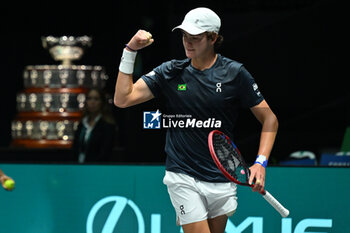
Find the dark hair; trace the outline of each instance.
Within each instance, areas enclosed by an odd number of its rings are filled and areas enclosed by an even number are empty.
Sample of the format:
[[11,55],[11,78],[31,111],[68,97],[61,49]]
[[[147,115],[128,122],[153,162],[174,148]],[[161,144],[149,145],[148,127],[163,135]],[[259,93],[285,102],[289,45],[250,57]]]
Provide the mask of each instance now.
[[[109,100],[108,96],[104,90],[97,88],[90,88],[86,93],[86,100],[90,92],[95,91],[97,92],[100,98],[102,103],[101,110],[102,118],[107,122],[113,124],[115,124],[115,120],[113,115],[112,113],[112,109],[108,100]],[[86,104],[85,105],[83,114],[84,116],[89,115],[89,112],[87,111]]]
[[209,39],[214,40],[215,38],[216,37],[217,37],[216,41],[214,45],[214,49],[216,53],[218,51],[221,46],[223,42],[224,39],[223,36],[214,32],[206,32],[208,40]]

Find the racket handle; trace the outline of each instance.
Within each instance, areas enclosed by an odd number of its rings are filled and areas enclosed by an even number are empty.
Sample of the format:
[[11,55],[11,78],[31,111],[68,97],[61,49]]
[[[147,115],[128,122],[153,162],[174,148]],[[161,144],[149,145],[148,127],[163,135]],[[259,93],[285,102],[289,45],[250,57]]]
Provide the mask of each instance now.
[[263,195],[264,199],[268,202],[280,213],[282,217],[287,217],[289,214],[289,210],[287,209],[279,202],[267,191],[265,189],[265,194]]

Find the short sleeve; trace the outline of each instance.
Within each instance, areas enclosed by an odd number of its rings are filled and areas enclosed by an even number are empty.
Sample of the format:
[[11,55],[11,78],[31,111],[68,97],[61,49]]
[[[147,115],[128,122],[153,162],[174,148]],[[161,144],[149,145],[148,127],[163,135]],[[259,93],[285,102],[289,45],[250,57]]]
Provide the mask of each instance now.
[[161,78],[160,74],[155,71],[160,68],[158,67],[156,68],[147,74],[146,74],[141,77],[145,82],[151,91],[152,93],[156,98],[159,97],[161,90]]
[[242,107],[250,108],[255,106],[259,104],[260,102],[264,100],[264,98],[260,91],[259,92],[258,86],[251,74],[248,72],[244,66],[242,66],[238,75],[240,85],[239,86],[239,96]]
[[163,91],[169,84],[169,80],[170,80],[177,77],[190,62],[189,58],[184,60],[173,60],[166,62],[163,63],[157,67],[147,74],[142,76],[141,78],[143,79],[150,89],[152,93],[155,97],[159,97]]

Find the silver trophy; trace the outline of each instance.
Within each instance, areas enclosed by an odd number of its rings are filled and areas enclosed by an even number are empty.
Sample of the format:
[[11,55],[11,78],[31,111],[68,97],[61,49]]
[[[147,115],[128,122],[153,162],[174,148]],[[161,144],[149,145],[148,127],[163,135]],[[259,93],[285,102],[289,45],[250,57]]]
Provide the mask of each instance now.
[[17,105],[18,115],[12,123],[11,128],[14,141],[13,145],[24,145],[27,147],[42,147],[46,146],[63,147],[69,147],[81,118],[86,98],[86,89],[94,87],[103,89],[108,78],[103,67],[99,66],[83,65],[71,64],[82,57],[86,48],[90,47],[92,39],[87,36],[74,37],[72,36],[63,36],[59,37],[49,36],[45,36],[41,38],[43,47],[48,50],[54,60],[60,63],[56,65],[32,65],[26,66],[23,73],[24,87],[26,90],[17,94]]
[[78,37],[68,36],[57,37],[51,36],[42,37],[42,44],[44,48],[49,50],[50,53],[54,60],[58,61],[62,61],[62,65],[68,66],[72,64],[72,61],[80,59],[84,52],[84,49],[91,46],[91,37],[85,36]]
[[79,104],[78,105],[79,109],[82,110],[84,108],[86,97],[84,93],[80,93],[77,97],[77,100]]
[[44,93],[43,96],[43,100],[44,104],[43,111],[48,111],[50,109],[52,101],[53,101],[52,94],[50,93]]
[[32,70],[30,74],[30,78],[31,82],[32,85],[36,85],[37,83],[38,76],[38,72],[36,70]]
[[41,138],[46,138],[47,134],[47,131],[49,127],[49,122],[47,121],[42,121],[39,123],[39,127],[41,132]]
[[61,109],[60,107],[59,112],[64,112],[68,105],[70,94],[68,93],[64,93],[60,95]]
[[29,139],[32,135],[34,126],[32,121],[29,120],[25,122],[26,134],[26,135]]
[[63,138],[64,134],[64,131],[66,127],[65,123],[63,121],[59,121],[56,123],[57,135],[59,138]]
[[26,108],[25,110],[26,105],[26,101],[27,97],[26,96],[24,93],[21,93],[17,95],[16,99],[17,103],[17,108],[20,110],[24,110],[25,112]]
[[59,75],[60,80],[62,88],[63,86],[64,88],[67,84],[67,80],[69,76],[69,71],[67,70],[60,70]]
[[80,86],[83,86],[85,77],[85,72],[82,70],[78,70],[76,74],[78,82],[79,87]]
[[22,132],[23,126],[22,122],[18,121],[16,122],[14,122],[13,126],[12,124],[12,129],[15,133],[15,135],[19,138],[23,137],[22,136]]
[[31,108],[33,111],[36,111],[37,97],[37,95],[35,93],[31,93],[29,96],[29,100]]
[[44,70],[43,75],[44,80],[44,84],[45,86],[49,86],[50,84],[50,83],[52,76],[52,71],[50,70]]

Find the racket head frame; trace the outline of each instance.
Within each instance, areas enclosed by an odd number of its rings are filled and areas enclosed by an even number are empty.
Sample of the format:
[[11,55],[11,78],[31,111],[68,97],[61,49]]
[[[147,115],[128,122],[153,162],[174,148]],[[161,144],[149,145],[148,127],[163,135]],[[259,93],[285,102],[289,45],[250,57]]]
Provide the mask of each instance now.
[[[242,156],[236,145],[234,143],[227,135],[222,132],[218,130],[214,130],[210,132],[208,138],[208,142],[210,153],[212,157],[212,158],[219,169],[227,179],[237,184],[245,186],[254,187],[254,184],[244,183],[241,182],[236,179],[229,174],[220,162],[216,155],[215,150],[213,144],[213,138],[214,134],[218,134],[224,137],[225,137],[226,140],[231,143],[234,148],[239,155]],[[264,190],[263,189],[260,193],[263,195],[265,195],[266,191]],[[249,167],[247,170],[249,177],[250,172]]]
[[[225,137],[225,139],[231,143],[239,155],[240,156],[242,156],[235,144],[232,141],[229,137],[222,132],[218,130],[214,130],[209,133],[208,140],[208,142],[210,153],[215,163],[219,169],[224,175],[227,179],[237,184],[247,186],[254,187],[254,184],[243,183],[239,181],[230,175],[222,165],[217,157],[213,144],[213,136],[214,134],[218,134]],[[270,193],[265,190],[263,190],[259,193],[264,197],[264,199],[268,202],[280,213],[282,217],[287,217],[290,213],[288,209],[287,209],[273,197]],[[248,170],[248,177],[250,174],[249,167]]]

